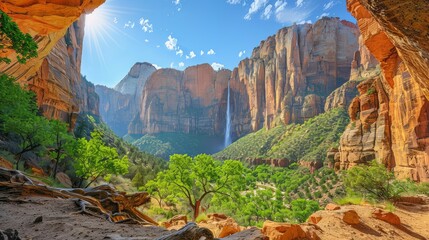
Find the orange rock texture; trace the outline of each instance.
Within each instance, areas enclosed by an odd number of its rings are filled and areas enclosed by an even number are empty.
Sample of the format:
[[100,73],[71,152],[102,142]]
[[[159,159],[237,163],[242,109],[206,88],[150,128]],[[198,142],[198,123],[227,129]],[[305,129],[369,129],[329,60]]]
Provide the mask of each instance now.
[[[187,68],[184,72],[172,69],[162,69],[158,70],[151,75],[147,81],[142,94],[142,98],[140,116],[132,122],[129,128],[129,133],[134,134],[168,132],[176,132],[214,135],[223,133],[225,124],[225,115],[227,91],[228,82],[231,75],[231,71],[227,70],[214,71],[210,65],[203,64]],[[235,96],[235,86],[232,82],[231,86],[232,98]]]
[[[359,31],[354,24],[334,18],[324,18],[313,24],[294,25],[280,30],[274,35],[263,41],[254,49],[250,58],[242,60],[234,71],[223,70],[216,72],[207,64],[187,68],[184,72],[168,69],[157,70],[148,80],[143,91],[140,116],[132,121],[129,128],[129,134],[138,134],[168,132],[197,133],[213,135],[223,135],[225,130],[225,118],[228,80],[230,81],[231,93],[232,134],[234,139],[265,127],[270,128],[280,123],[298,123],[324,112],[326,98],[336,89],[349,80],[355,52],[359,49],[358,39]],[[346,104],[346,100],[330,100]]]
[[232,78],[236,78],[245,85],[249,101],[251,121],[251,130],[255,131],[265,126],[269,128],[280,122],[288,124],[302,122],[319,114],[324,111],[325,98],[333,91],[348,81],[351,69],[351,63],[358,48],[358,29],[354,24],[334,18],[324,18],[313,24],[295,25],[279,30],[277,34],[260,43],[260,46],[254,49],[251,57],[240,62],[238,68]]
[[[335,164],[337,169],[346,169],[357,164],[366,162],[373,159],[377,159],[395,172],[398,177],[403,179],[410,178],[416,181],[429,181],[429,108],[428,97],[429,71],[427,35],[429,6],[423,2],[409,1],[383,1],[349,0],[347,3],[349,11],[357,18],[361,33],[362,42],[380,63],[382,75],[371,77],[357,86],[360,96],[354,99],[349,108],[349,112],[352,122],[348,127],[342,137],[340,145],[340,157]],[[398,8],[402,10],[398,15]]]
[[24,65],[17,63],[13,52],[8,52],[4,54],[12,59],[12,64],[0,64],[0,71],[13,76],[23,85],[36,92],[38,104],[45,116],[66,121],[73,127],[78,111],[84,111],[98,114],[98,99],[94,93],[94,87],[85,81],[81,81],[80,70],[84,24],[84,17],[79,17],[85,13],[89,13],[104,2],[104,0],[88,0],[66,1],[61,0],[39,1],[33,1],[23,0],[19,1],[5,0],[0,2],[0,9],[8,14],[18,25],[23,32],[31,34],[38,44],[38,57],[30,60]]

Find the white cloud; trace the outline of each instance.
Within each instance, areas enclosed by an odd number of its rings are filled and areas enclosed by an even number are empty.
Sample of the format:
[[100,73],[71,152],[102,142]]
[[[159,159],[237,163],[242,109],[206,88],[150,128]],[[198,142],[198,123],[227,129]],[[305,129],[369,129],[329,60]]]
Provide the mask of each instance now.
[[265,9],[261,16],[263,20],[264,19],[266,20],[270,19],[271,16],[273,12],[272,9],[273,6],[270,3]]
[[217,71],[224,68],[225,66],[224,65],[219,63],[213,62],[211,65],[213,69]]
[[184,53],[182,49],[180,49],[176,51],[176,55],[180,55],[180,57],[182,57]]
[[151,64],[157,69],[161,69],[162,67],[156,64]]
[[296,8],[283,7],[283,8],[278,11],[276,9],[276,20],[281,23],[289,23],[287,24],[297,23],[308,19],[311,13],[311,11],[307,9],[303,8],[301,8],[298,12]]
[[240,51],[238,55],[239,59],[240,58],[247,52],[244,50],[242,51]]
[[319,16],[317,16],[317,19],[320,19],[324,17],[328,17],[329,15],[329,13],[324,13]]
[[214,50],[212,49],[210,49],[207,53],[207,55],[215,55],[216,54]]
[[204,51],[202,49],[200,52],[201,57],[203,54],[204,56]]
[[305,0],[296,0],[296,5],[297,7],[301,7],[303,5],[304,1]]
[[181,10],[181,8],[178,8],[177,11],[180,12]]
[[173,0],[173,3],[176,5],[180,4],[180,0]]
[[127,21],[129,22],[125,23],[124,28],[132,28],[130,29],[134,28],[135,24],[135,22]]
[[186,59],[190,59],[190,58],[187,54],[185,57]]
[[170,64],[170,68],[174,68],[174,62],[171,62]]
[[147,43],[150,41],[147,39],[143,40]]
[[275,7],[275,13],[277,14],[285,9],[285,8],[287,4],[287,2],[283,2],[282,0],[278,0],[277,2],[276,0]]
[[303,20],[303,21],[296,23],[299,24],[312,24],[312,21],[310,20]]
[[335,4],[333,0],[331,0],[331,1],[325,4],[324,5],[324,9],[325,11],[333,7]]
[[190,59],[197,57],[195,56],[197,55],[193,52],[195,51],[191,51],[189,54]]
[[160,45],[157,45],[156,48],[160,48]]
[[177,48],[177,42],[178,40],[170,35],[168,37],[168,41],[165,42],[165,47],[166,45],[167,49],[172,50],[176,50]]
[[227,0],[227,3],[235,5],[236,4],[238,4],[242,1],[240,0]]
[[114,17],[113,21],[116,25],[118,22],[118,18],[116,17]]
[[247,20],[251,20],[251,16],[255,13],[259,11],[262,8],[268,3],[268,0],[254,0],[251,5],[249,9],[247,14],[245,15],[244,19]]
[[183,62],[179,62],[178,66],[179,64],[179,67],[184,67],[185,65],[185,63]]
[[153,32],[153,25],[149,23],[149,19],[147,19],[141,18],[139,22],[142,27],[142,30],[143,28],[144,32],[148,32],[151,33]]

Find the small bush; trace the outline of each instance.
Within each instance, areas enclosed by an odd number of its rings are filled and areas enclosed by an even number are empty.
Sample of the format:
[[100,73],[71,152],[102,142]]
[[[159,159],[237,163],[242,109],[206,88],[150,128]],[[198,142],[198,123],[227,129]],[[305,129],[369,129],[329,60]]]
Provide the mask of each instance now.
[[394,183],[395,179],[393,173],[389,172],[383,165],[378,163],[374,160],[367,165],[353,167],[353,168],[347,171],[344,177],[344,183],[347,189],[349,195],[354,196],[363,197],[373,199],[379,201],[388,200],[392,199],[396,197],[403,191],[399,188],[395,188]]
[[208,220],[208,216],[204,213],[200,213],[202,214],[199,214],[195,221],[198,223],[201,223],[199,222],[204,221]]

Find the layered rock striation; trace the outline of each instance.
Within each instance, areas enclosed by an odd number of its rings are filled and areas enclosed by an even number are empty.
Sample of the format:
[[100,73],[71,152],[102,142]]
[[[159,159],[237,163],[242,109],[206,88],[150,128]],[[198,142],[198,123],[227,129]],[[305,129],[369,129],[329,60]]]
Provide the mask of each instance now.
[[134,119],[129,128],[129,133],[136,134],[167,132],[177,132],[198,134],[223,135],[225,131],[225,117],[228,80],[230,82],[231,96],[232,135],[234,139],[264,127],[271,128],[279,124],[301,123],[306,120],[324,112],[326,98],[336,89],[348,81],[351,71],[351,63],[358,48],[358,28],[354,24],[334,18],[324,18],[313,24],[294,25],[280,30],[274,35],[263,41],[254,49],[251,57],[240,62],[238,67],[231,72],[226,70],[216,72],[207,64],[191,67],[182,72],[170,69],[158,69],[148,80],[143,90],[140,117]]
[[[404,179],[408,178],[418,181],[429,181],[429,104],[427,99],[429,71],[427,36],[428,23],[425,19],[429,10],[429,6],[426,2],[404,1],[399,2],[385,1],[348,0],[348,10],[357,18],[362,35],[362,41],[373,55],[380,63],[382,74],[378,77],[371,78],[358,86],[360,96],[354,99],[348,110],[352,121],[342,137],[340,147],[340,157],[335,164],[338,169],[346,169],[354,165],[377,159],[393,170],[398,177]],[[402,9],[401,14],[397,14],[397,8]]]
[[81,79],[80,70],[84,29],[84,17],[79,17],[83,14],[89,13],[104,2],[104,0],[64,1],[55,0],[46,2],[34,1],[13,1],[5,0],[0,3],[0,9],[8,14],[18,25],[23,32],[31,34],[38,44],[38,57],[30,60],[25,64],[20,64],[16,61],[14,52],[10,51],[1,54],[12,59],[12,64],[0,64],[0,71],[13,76],[23,85],[34,91],[37,96],[37,102],[44,115],[49,118],[59,119],[69,123],[73,128],[78,112],[83,111],[98,114],[98,107],[97,98],[94,94],[94,87]]
[[255,131],[265,126],[269,128],[281,122],[286,124],[295,123],[300,123],[323,112],[326,98],[330,93],[349,80],[351,68],[350,64],[353,60],[355,51],[358,50],[358,29],[354,24],[334,18],[323,18],[314,24],[295,25],[279,30],[276,35],[270,37],[266,40],[261,42],[260,46],[254,49],[251,58],[241,61],[233,76],[245,85],[248,97],[251,116],[251,130]]
[[[153,73],[147,81],[142,94],[142,98],[140,115],[134,119],[130,126],[129,131],[130,134],[136,134],[170,132],[176,132],[192,134],[217,135],[222,135],[224,131],[225,119],[227,86],[231,75],[231,71],[227,70],[214,71],[208,63],[187,68],[184,72],[172,69],[160,69]],[[232,98],[234,100],[235,85],[231,82]]]

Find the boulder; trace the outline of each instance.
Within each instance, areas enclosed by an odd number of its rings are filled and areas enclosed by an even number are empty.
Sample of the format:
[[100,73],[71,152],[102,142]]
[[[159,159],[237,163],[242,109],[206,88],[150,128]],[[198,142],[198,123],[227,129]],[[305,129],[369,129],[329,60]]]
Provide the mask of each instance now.
[[315,224],[316,224],[322,220],[322,216],[320,214],[314,213],[311,215],[310,216],[308,220],[308,222]]
[[341,208],[339,205],[331,203],[330,203],[326,205],[325,210],[331,211],[340,210]]
[[356,211],[354,210],[347,210],[343,212],[342,213],[342,220],[346,223],[350,225],[355,225],[360,224],[360,218]]
[[387,212],[382,210],[383,209],[377,209],[373,211],[372,216],[377,219],[387,222],[390,224],[398,226],[399,225],[401,225],[401,221],[399,217],[395,214],[391,212]]
[[264,234],[269,237],[270,240],[285,240],[302,239],[306,237],[306,233],[303,230],[300,225],[294,224],[285,223],[281,223],[269,221],[265,221],[263,225],[262,232]]

